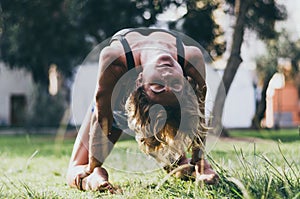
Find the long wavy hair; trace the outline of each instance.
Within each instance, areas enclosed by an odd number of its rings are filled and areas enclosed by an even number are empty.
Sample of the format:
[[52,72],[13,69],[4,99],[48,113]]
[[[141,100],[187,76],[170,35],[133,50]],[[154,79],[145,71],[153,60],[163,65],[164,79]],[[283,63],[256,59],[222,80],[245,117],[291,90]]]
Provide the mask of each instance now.
[[178,103],[174,106],[163,106],[153,103],[148,97],[143,86],[141,86],[131,93],[125,103],[125,110],[128,116],[128,127],[135,132],[140,149],[147,154],[151,155],[160,162],[169,165],[174,163],[183,155],[185,150],[196,144],[200,144],[203,149],[207,130],[204,113],[205,103],[206,87],[205,85],[200,88],[191,78],[187,78],[188,81],[184,81],[183,98],[177,98]]

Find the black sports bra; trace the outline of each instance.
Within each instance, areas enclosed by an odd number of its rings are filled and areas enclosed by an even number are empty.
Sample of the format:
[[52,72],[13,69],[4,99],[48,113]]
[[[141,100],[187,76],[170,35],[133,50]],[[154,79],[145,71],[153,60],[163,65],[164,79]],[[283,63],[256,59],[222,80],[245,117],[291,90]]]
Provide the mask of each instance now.
[[114,35],[110,41],[110,43],[116,40],[120,41],[122,45],[125,52],[126,59],[126,63],[128,68],[128,70],[135,68],[135,64],[133,54],[129,44],[126,38],[125,39],[126,34],[130,33],[131,32],[137,32],[143,35],[148,35],[154,32],[165,32],[170,34],[176,38],[177,56],[178,63],[179,63],[182,68],[185,77],[184,67],[185,59],[184,60],[185,55],[183,43],[181,39],[178,34],[175,33],[167,30],[162,29],[144,28],[127,28],[129,29],[124,29],[118,32]]

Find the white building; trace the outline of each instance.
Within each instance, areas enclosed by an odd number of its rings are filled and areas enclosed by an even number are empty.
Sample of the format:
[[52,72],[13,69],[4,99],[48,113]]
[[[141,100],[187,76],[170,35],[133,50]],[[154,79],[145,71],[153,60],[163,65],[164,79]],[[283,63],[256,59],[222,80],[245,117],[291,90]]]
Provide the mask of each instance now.
[[31,74],[25,71],[26,70],[16,69],[12,70],[7,67],[0,61],[0,126],[13,125],[20,125],[24,120],[26,116],[25,114],[27,109],[30,104],[33,90],[33,82]]
[[75,77],[72,88],[71,99],[71,105],[72,113],[71,124],[76,126],[81,125],[84,119],[86,113],[90,107],[91,103],[92,103],[95,90],[96,86],[98,69],[98,65],[97,61],[92,63],[88,63],[84,64],[78,68]]

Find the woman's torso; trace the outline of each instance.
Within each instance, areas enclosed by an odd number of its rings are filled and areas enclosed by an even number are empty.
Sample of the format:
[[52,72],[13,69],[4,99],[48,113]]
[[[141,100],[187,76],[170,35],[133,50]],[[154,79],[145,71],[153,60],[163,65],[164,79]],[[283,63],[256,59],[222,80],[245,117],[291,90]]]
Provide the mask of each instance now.
[[[140,29],[125,29],[118,32],[113,36],[111,42],[110,46],[119,49],[124,49],[122,54],[120,58],[124,63],[128,62],[128,57],[126,57],[126,53],[131,53],[127,51],[131,51],[134,62],[135,67],[143,65],[143,61],[140,55],[141,50],[159,50],[168,52],[178,61],[179,57],[184,57],[184,49],[177,49],[179,44],[183,45],[179,47],[180,48],[184,46],[175,33],[168,31],[160,29],[150,29],[142,28]],[[129,46],[129,49],[125,49],[124,44],[120,41],[122,36],[125,39]],[[124,53],[125,50],[125,55]]]

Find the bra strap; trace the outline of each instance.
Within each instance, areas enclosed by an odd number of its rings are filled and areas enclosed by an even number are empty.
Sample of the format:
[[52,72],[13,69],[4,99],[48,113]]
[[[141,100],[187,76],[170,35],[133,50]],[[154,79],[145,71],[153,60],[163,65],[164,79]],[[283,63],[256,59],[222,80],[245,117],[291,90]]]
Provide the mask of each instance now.
[[181,39],[180,39],[178,35],[176,37],[177,54],[177,58],[178,62],[180,65],[182,69],[183,73],[183,74],[186,78],[186,74],[184,69],[185,61],[185,53],[183,43]]
[[130,70],[134,68],[135,68],[135,63],[132,51],[127,40],[126,39],[124,35],[116,35],[116,39],[118,39],[121,43],[125,52],[126,60],[126,62],[128,70]]

